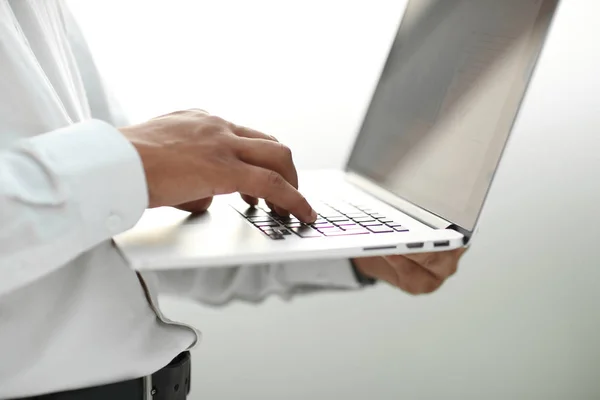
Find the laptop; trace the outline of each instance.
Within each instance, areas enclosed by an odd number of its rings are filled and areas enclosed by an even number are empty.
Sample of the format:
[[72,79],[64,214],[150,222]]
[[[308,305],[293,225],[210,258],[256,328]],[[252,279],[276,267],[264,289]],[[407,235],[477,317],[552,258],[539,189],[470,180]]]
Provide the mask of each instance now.
[[315,224],[307,225],[292,217],[281,217],[271,212],[263,203],[251,208],[236,195],[218,196],[207,213],[195,215],[168,207],[147,210],[136,226],[115,238],[115,242],[134,269],[140,270],[224,266],[305,260],[347,258],[450,250],[469,245],[488,192],[556,11],[559,0],[409,0],[344,170],[300,172],[300,189],[320,215]]

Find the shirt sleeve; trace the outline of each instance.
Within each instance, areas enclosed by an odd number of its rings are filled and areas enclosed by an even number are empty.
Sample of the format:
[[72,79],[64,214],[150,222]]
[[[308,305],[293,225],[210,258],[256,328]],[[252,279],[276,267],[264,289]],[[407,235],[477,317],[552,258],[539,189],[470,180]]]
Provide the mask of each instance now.
[[232,301],[237,300],[248,302],[258,302],[271,295],[276,295],[288,299],[298,294],[311,293],[326,290],[353,290],[361,287],[355,277],[349,260],[314,260],[275,264],[233,266],[226,268],[209,268],[159,271],[146,271],[142,274],[145,280],[150,280],[157,291],[159,295],[184,298],[210,305],[223,305]]
[[97,120],[90,120],[17,142],[10,148],[0,151],[0,295],[13,291],[52,272],[94,246],[132,227],[140,218],[148,203],[145,175],[139,156],[133,147],[119,131],[108,124]]

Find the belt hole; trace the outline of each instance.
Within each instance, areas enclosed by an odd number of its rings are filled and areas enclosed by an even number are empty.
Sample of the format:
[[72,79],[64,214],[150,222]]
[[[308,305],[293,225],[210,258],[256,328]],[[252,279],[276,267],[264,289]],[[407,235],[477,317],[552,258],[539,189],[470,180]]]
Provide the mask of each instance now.
[[176,384],[174,387],[175,392],[177,392],[179,389],[179,384]]

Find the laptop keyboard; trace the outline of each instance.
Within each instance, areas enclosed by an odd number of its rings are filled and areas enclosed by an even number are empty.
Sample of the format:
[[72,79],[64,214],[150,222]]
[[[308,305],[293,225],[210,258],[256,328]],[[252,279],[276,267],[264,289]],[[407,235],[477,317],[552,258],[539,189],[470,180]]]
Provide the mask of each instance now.
[[314,205],[319,218],[312,224],[304,224],[294,217],[282,217],[265,207],[257,206],[239,212],[252,224],[273,240],[282,240],[293,235],[303,238],[334,237],[403,232],[408,232],[408,229],[370,207],[365,205],[346,203],[321,203]]

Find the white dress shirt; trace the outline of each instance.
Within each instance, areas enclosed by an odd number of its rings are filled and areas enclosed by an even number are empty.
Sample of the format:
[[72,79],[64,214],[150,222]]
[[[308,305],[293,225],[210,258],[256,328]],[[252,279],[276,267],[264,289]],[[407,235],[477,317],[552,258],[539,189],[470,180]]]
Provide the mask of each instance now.
[[167,320],[159,313],[157,293],[175,294],[211,304],[224,303],[232,299],[257,300],[270,294],[291,295],[307,289],[358,287],[348,261],[267,265],[137,274],[130,269],[109,239],[134,225],[147,207],[147,194],[144,171],[137,153],[115,127],[126,123],[102,82],[83,37],[61,0],[0,0],[0,399],[35,395],[109,383],[148,375],[164,366],[180,352],[190,348],[198,341],[198,333],[193,328]]

